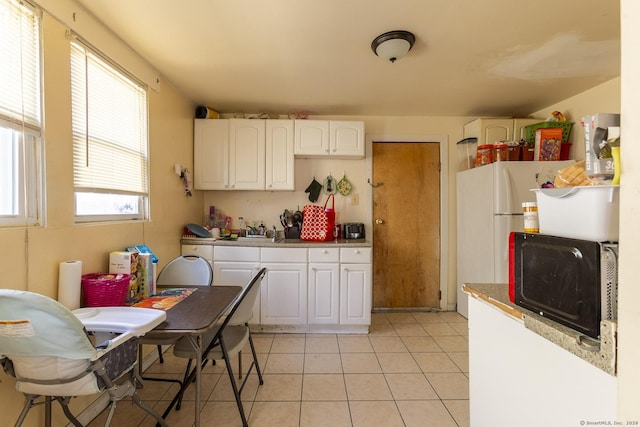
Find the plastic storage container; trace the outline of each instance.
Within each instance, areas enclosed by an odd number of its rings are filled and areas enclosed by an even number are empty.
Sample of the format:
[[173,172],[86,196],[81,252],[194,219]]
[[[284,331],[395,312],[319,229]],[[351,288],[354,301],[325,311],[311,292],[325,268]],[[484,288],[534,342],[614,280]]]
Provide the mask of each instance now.
[[457,142],[456,146],[458,154],[459,166],[460,170],[467,170],[475,167],[475,163],[477,146],[477,138],[472,137],[470,138],[466,138],[458,142]]
[[617,242],[619,237],[619,185],[602,185],[600,186],[585,186],[562,188],[540,189],[534,189],[538,206],[539,233],[562,237],[601,242]]
[[489,164],[493,162],[493,148],[494,148],[493,144],[485,144],[477,147],[476,159],[475,164],[476,167],[485,165]]
[[83,293],[84,307],[95,307],[124,306],[129,290],[131,279],[131,275],[127,274],[114,274],[93,273],[83,275],[81,279],[81,288]]

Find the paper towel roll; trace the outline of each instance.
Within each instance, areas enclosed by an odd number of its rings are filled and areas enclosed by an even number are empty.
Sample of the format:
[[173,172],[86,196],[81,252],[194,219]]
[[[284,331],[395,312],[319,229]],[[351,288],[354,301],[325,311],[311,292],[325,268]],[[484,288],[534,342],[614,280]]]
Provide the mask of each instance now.
[[71,310],[80,308],[81,285],[82,267],[82,261],[73,260],[71,261],[64,261],[59,264],[58,301]]

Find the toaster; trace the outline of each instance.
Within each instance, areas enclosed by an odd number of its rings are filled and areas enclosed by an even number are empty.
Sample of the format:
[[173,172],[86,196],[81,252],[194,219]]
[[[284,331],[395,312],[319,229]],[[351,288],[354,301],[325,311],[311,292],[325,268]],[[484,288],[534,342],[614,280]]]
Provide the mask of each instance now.
[[344,239],[365,239],[365,228],[363,223],[345,223],[344,226],[344,234],[343,232]]

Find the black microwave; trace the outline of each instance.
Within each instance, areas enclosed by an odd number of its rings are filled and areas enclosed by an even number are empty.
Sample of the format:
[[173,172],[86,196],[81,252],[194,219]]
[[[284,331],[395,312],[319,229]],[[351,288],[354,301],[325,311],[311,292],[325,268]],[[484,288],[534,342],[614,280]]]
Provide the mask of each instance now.
[[617,267],[618,249],[616,243],[606,243],[566,238],[541,234],[519,233],[510,233],[509,278],[509,296],[513,303],[595,339],[599,338],[601,320],[617,320]]

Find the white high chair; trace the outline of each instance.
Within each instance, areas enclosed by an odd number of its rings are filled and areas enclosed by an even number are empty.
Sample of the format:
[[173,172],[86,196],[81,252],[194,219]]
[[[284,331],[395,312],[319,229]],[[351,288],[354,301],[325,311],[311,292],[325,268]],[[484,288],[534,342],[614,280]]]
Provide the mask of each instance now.
[[135,367],[137,358],[137,337],[130,331],[118,334],[111,332],[87,333],[81,321],[63,305],[46,296],[24,291],[0,289],[0,361],[6,373],[16,379],[16,389],[25,394],[27,400],[15,425],[20,426],[31,408],[37,405],[46,404],[45,425],[50,426],[51,422],[50,405],[51,399],[56,400],[71,423],[79,427],[83,426],[67,407],[72,396],[96,394],[106,390],[110,396],[110,409],[105,426],[110,424],[118,401],[128,396],[140,407],[155,418],[160,425],[167,426],[166,422],[151,408],[142,402],[137,394],[136,385],[138,379]]

